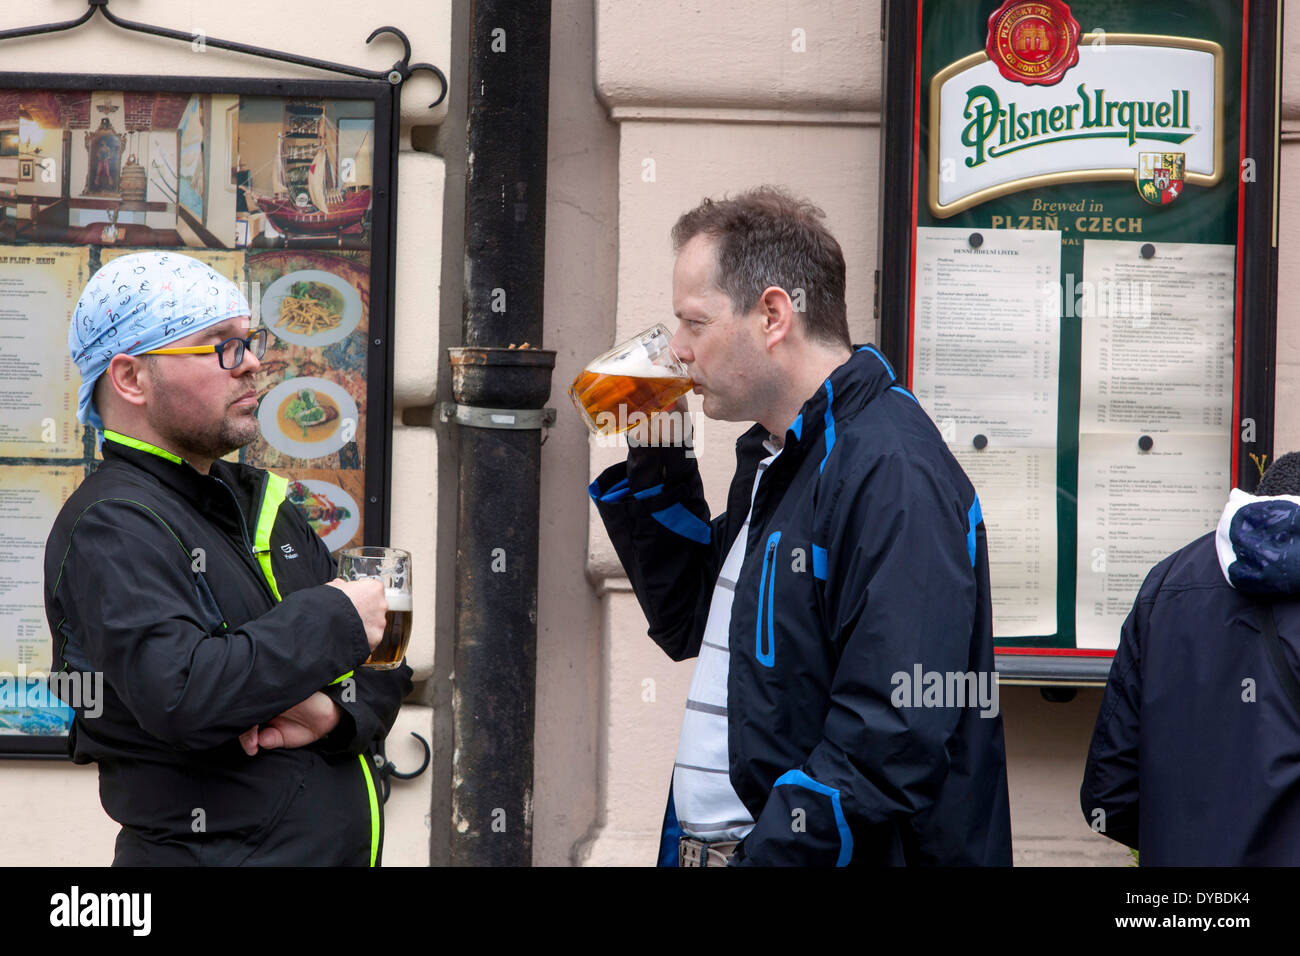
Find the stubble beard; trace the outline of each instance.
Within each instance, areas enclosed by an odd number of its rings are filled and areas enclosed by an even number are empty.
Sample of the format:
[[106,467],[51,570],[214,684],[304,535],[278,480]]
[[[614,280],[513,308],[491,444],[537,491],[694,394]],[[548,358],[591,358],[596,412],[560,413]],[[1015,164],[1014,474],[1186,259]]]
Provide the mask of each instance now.
[[175,412],[184,406],[166,379],[159,376],[155,368],[154,381],[156,400],[148,406],[149,425],[185,458],[217,460],[251,443],[260,433],[255,405],[246,411],[232,412],[228,404],[221,419],[202,428],[178,427],[177,422],[180,418]]
[[252,415],[241,414],[234,418],[228,414],[208,428],[198,430],[177,428],[175,422],[166,416],[158,416],[159,420],[151,422],[154,429],[181,452],[181,457],[188,458],[217,460],[251,443],[259,434],[256,418]]

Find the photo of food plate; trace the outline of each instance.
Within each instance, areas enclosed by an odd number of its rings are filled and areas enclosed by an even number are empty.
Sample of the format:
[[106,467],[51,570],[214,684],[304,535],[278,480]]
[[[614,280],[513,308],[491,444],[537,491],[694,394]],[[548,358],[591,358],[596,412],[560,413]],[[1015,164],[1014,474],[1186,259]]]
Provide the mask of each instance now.
[[329,345],[346,338],[358,325],[362,312],[361,298],[357,290],[341,277],[321,270],[299,270],[282,276],[270,285],[263,297],[260,308],[260,320],[276,336],[290,343],[314,347]]
[[356,403],[339,384],[325,379],[308,377],[295,377],[282,382],[267,393],[259,405],[258,418],[263,438],[274,448],[287,455],[308,459],[323,457],[339,450],[355,438],[358,420]]
[[329,482],[312,479],[291,480],[285,496],[303,511],[312,527],[322,539],[328,549],[333,552],[347,545],[360,526],[361,514],[356,501],[343,488]]

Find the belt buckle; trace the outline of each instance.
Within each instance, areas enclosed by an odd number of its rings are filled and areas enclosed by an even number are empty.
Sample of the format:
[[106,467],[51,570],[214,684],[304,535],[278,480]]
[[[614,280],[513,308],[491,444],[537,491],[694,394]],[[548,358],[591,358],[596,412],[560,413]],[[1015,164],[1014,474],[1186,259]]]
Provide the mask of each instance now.
[[705,846],[705,866],[728,866],[728,861],[738,845],[738,841],[720,841]]
[[704,868],[711,866],[725,866],[730,856],[738,845],[738,841],[721,841],[710,843],[683,835],[679,839],[679,867]]
[[707,847],[703,842],[683,835],[679,840],[679,867],[697,868],[706,866],[707,860]]

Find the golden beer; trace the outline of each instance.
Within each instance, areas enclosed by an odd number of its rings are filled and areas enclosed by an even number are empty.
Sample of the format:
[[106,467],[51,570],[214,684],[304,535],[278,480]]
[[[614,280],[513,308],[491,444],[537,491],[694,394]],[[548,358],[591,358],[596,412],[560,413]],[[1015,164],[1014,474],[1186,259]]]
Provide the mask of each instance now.
[[404,658],[412,631],[411,557],[408,552],[393,548],[368,546],[347,549],[340,553],[338,571],[342,580],[353,581],[372,578],[379,579],[384,584],[387,609],[383,636],[363,665],[368,668],[386,670],[398,667]]
[[645,377],[584,370],[573,383],[570,392],[578,409],[590,423],[595,433],[605,435],[617,434],[636,424],[638,420],[631,418],[633,412],[641,411],[647,416],[672,409],[679,398],[691,391],[694,382],[688,377],[665,376]]
[[384,636],[363,665],[376,669],[393,669],[400,665],[405,655],[412,628],[412,597],[410,593],[389,588],[385,590],[385,597],[388,603]]
[[657,325],[591,361],[575,379],[569,389],[570,398],[592,433],[599,435],[618,435],[657,413],[670,411],[679,399],[691,391],[694,385],[685,368],[669,348],[670,337],[665,326]]

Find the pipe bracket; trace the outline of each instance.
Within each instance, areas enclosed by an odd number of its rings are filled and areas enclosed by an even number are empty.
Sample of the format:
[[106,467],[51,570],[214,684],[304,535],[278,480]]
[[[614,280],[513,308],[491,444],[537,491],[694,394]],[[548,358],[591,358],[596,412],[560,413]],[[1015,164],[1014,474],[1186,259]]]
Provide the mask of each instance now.
[[531,409],[509,409],[489,408],[446,402],[439,404],[439,419],[443,422],[452,422],[467,427],[514,430],[525,430],[549,428],[555,423],[557,414],[555,408]]

